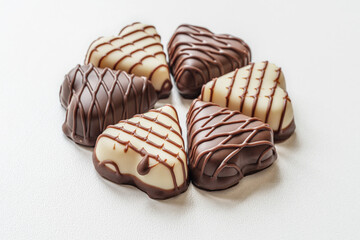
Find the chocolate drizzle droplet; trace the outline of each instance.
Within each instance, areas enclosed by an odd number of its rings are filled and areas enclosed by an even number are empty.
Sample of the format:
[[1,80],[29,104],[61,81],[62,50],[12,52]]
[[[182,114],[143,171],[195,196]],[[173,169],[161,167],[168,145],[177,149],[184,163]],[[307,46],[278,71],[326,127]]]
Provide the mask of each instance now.
[[149,162],[149,156],[145,149],[142,148],[140,152],[140,153],[143,157],[143,158],[139,163],[137,167],[137,170],[140,175],[145,175],[150,171]]

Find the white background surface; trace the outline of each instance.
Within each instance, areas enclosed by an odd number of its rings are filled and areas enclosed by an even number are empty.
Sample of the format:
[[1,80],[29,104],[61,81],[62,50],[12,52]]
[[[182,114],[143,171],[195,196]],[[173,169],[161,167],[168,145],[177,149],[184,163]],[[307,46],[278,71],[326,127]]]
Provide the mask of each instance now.
[[[0,122],[0,239],[187,239],[360,239],[360,130],[359,126],[360,108],[359,94],[360,82],[360,1],[299,1],[292,3],[288,1],[219,1],[213,2],[179,1],[179,5],[170,2],[142,1],[18,1],[0,0],[0,70]],[[122,27],[136,21],[155,25],[165,46],[178,24],[189,23],[204,26],[217,33],[228,33],[243,38],[251,47],[254,61],[269,60],[282,67],[286,77],[289,94],[293,101],[297,131],[287,142],[277,145],[279,157],[273,166],[260,173],[245,178],[235,187],[221,192],[206,192],[191,186],[183,195],[164,201],[151,200],[147,195],[133,187],[116,185],[106,181],[96,173],[91,160],[91,149],[78,146],[64,136],[60,128],[66,115],[58,99],[59,88],[65,74],[78,63],[82,63],[89,44],[99,36],[117,34]],[[169,102],[174,104],[178,110],[185,137],[185,115],[190,102],[182,99],[174,88],[170,99],[161,101],[157,106]]]

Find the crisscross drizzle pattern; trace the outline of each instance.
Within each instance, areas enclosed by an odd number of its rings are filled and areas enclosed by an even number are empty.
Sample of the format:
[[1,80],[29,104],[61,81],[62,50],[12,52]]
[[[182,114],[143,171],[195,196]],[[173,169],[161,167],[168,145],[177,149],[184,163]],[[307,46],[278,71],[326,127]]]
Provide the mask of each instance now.
[[131,117],[135,114],[145,112],[154,106],[157,99],[156,93],[152,85],[145,78],[127,74],[126,72],[120,71],[115,71],[108,68],[102,69],[97,68],[90,64],[81,66],[79,65],[71,71],[66,77],[60,91],[60,97],[65,107],[69,100],[69,104],[67,107],[66,118],[63,129],[66,134],[76,142],[85,145],[94,145],[97,137],[109,124],[114,124],[120,120]]
[[[273,142],[273,137],[271,128],[256,118],[243,115],[236,111],[232,111],[209,102],[203,102],[195,99],[187,115],[188,135],[188,155],[190,167],[194,181],[204,188],[210,187],[205,185],[201,185],[201,179],[205,176],[213,180],[207,181],[210,185],[215,181],[225,176],[233,178],[234,183],[238,182],[243,176],[251,172],[258,171],[269,166],[276,158],[276,151]],[[218,187],[222,188],[220,182]]]

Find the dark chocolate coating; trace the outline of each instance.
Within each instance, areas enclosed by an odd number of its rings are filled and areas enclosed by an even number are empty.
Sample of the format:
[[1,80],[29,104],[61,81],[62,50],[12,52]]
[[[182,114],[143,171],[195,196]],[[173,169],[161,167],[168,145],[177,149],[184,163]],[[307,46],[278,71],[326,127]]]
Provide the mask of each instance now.
[[173,75],[178,89],[181,95],[186,98],[196,98],[200,93],[202,85],[215,78],[221,76],[238,68],[248,65],[251,60],[251,52],[249,47],[242,39],[225,34],[215,34],[205,28],[191,25],[180,25],[173,35],[168,45],[169,63],[172,75]]
[[220,190],[225,189],[237,184],[243,177],[250,174],[264,169],[268,167],[277,159],[277,155],[273,139],[273,132],[269,125],[264,123],[256,118],[246,116],[237,111],[232,111],[221,107],[213,103],[203,102],[197,99],[192,104],[187,115],[188,137],[188,154],[190,174],[193,182],[197,187],[207,190]]
[[103,163],[99,162],[95,154],[93,154],[93,163],[97,172],[103,177],[108,180],[118,184],[122,184],[131,185],[136,187],[147,194],[150,198],[160,200],[164,200],[178,195],[186,191],[188,187],[189,183],[189,178],[180,186],[178,188],[171,190],[166,190],[154,187],[147,184],[140,180],[136,177],[132,175],[128,174],[122,174],[115,163],[106,163],[108,164],[112,164],[116,170],[116,172],[110,169]]
[[66,75],[60,90],[60,99],[63,106],[67,108],[65,121],[62,128],[65,134],[70,138],[77,143],[88,146],[94,146],[98,136],[108,125],[117,123],[120,120],[129,118],[138,113],[142,113],[147,111],[153,107],[158,99],[156,92],[152,84],[144,77],[139,77],[128,74],[123,71],[115,71],[108,68],[103,69],[97,68],[90,64],[89,65],[77,66]]
[[294,132],[296,128],[296,125],[294,119],[293,119],[290,124],[289,126],[284,129],[279,130],[274,132],[274,139],[276,143],[278,143],[286,140],[291,137],[291,136]]

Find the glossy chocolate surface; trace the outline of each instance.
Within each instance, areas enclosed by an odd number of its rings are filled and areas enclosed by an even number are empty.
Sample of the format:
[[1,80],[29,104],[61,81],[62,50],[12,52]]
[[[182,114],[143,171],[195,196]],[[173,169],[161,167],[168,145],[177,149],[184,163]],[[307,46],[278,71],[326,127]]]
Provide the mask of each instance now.
[[188,137],[188,154],[190,174],[193,182],[197,187],[207,190],[218,190],[225,189],[237,184],[243,177],[252,173],[263,170],[268,167],[277,159],[277,155],[273,140],[273,131],[268,125],[253,117],[248,117],[237,111],[232,111],[221,107],[213,103],[205,102],[196,99],[192,104],[187,115]]
[[237,68],[247,65],[251,60],[251,52],[249,47],[242,39],[226,34],[215,34],[205,28],[191,25],[181,25],[176,30],[168,44],[169,62],[170,68],[178,89],[181,95],[186,98],[196,98],[200,93],[202,85],[214,78],[225,74],[232,71]]
[[66,107],[66,118],[63,127],[64,133],[70,138],[77,143],[88,146],[94,146],[97,137],[108,125],[116,123],[122,119],[127,119],[138,113],[142,113],[147,111],[153,107],[158,98],[155,90],[151,83],[145,78],[128,74],[122,71],[115,71],[107,68],[103,69],[97,68],[90,64],[89,65],[77,66],[66,75],[60,90],[60,100],[63,106]]

